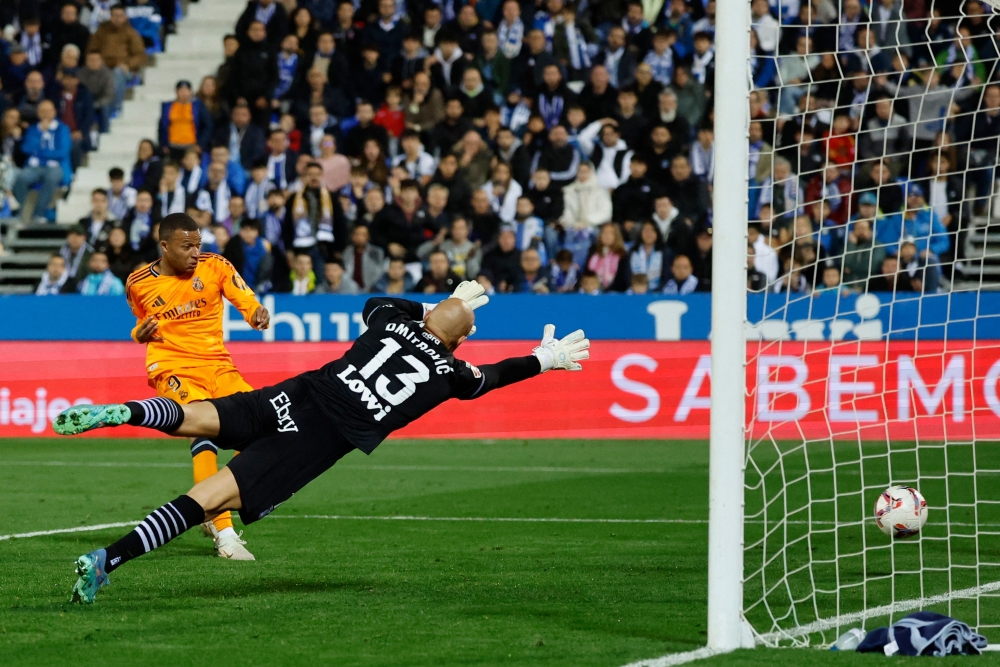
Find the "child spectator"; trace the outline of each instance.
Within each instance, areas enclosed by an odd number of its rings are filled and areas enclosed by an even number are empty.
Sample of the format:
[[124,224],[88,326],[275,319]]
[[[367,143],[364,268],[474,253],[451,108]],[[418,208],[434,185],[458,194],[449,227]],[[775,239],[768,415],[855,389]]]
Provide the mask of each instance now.
[[609,222],[602,226],[596,242],[587,260],[587,269],[595,273],[598,277],[603,291],[618,292],[627,291],[630,271],[623,239],[620,228],[617,224]]
[[598,295],[601,293],[600,286],[600,281],[598,277],[594,272],[588,270],[584,271],[580,279],[580,284],[579,293],[590,295]]
[[556,253],[554,262],[550,268],[549,284],[550,290],[560,293],[568,293],[576,290],[579,273],[579,266],[574,262],[573,253],[565,248]]

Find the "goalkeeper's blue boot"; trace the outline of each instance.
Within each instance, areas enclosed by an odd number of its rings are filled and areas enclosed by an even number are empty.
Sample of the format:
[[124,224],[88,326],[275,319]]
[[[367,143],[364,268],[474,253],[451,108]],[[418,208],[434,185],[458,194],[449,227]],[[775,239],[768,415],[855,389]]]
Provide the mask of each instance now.
[[98,591],[110,583],[106,571],[106,550],[103,548],[81,556],[76,560],[76,572],[79,578],[73,588],[71,602],[83,604],[93,604]]
[[106,405],[85,405],[75,406],[65,410],[57,416],[53,423],[53,428],[56,433],[62,435],[77,435],[97,428],[119,426],[127,423],[131,416],[131,410],[124,404],[108,404]]

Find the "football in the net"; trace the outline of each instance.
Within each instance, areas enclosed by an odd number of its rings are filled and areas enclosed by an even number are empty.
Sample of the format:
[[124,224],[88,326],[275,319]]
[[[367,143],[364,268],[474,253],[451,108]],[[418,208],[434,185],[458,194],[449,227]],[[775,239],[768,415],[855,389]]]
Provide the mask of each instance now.
[[904,539],[917,535],[926,522],[928,515],[928,509],[926,501],[919,491],[911,487],[898,485],[889,487],[877,499],[874,510],[876,523],[885,534],[895,539]]

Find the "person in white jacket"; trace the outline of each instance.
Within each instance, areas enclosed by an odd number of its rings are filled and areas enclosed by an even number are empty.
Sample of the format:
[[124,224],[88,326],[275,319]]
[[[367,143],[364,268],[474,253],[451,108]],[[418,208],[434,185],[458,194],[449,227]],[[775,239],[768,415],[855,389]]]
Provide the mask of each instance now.
[[597,229],[612,219],[612,201],[609,192],[596,181],[592,163],[583,161],[578,168],[576,180],[563,188],[564,202],[564,211],[560,219],[565,235],[560,246],[573,252],[575,262],[581,266],[585,263],[587,253]]

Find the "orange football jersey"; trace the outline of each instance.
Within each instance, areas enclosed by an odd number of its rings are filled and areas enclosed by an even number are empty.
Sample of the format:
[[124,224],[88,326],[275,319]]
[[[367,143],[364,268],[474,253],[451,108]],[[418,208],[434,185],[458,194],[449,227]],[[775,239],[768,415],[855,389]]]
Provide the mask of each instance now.
[[231,364],[231,357],[223,342],[224,297],[232,302],[248,322],[260,304],[229,260],[213,253],[202,253],[193,274],[185,277],[165,276],[158,271],[159,260],[132,273],[126,282],[126,297],[138,323],[131,333],[134,340],[138,328],[146,317],[153,316],[159,323],[157,333],[165,340],[148,342],[146,357],[147,372],[151,378],[169,370],[210,365]]

